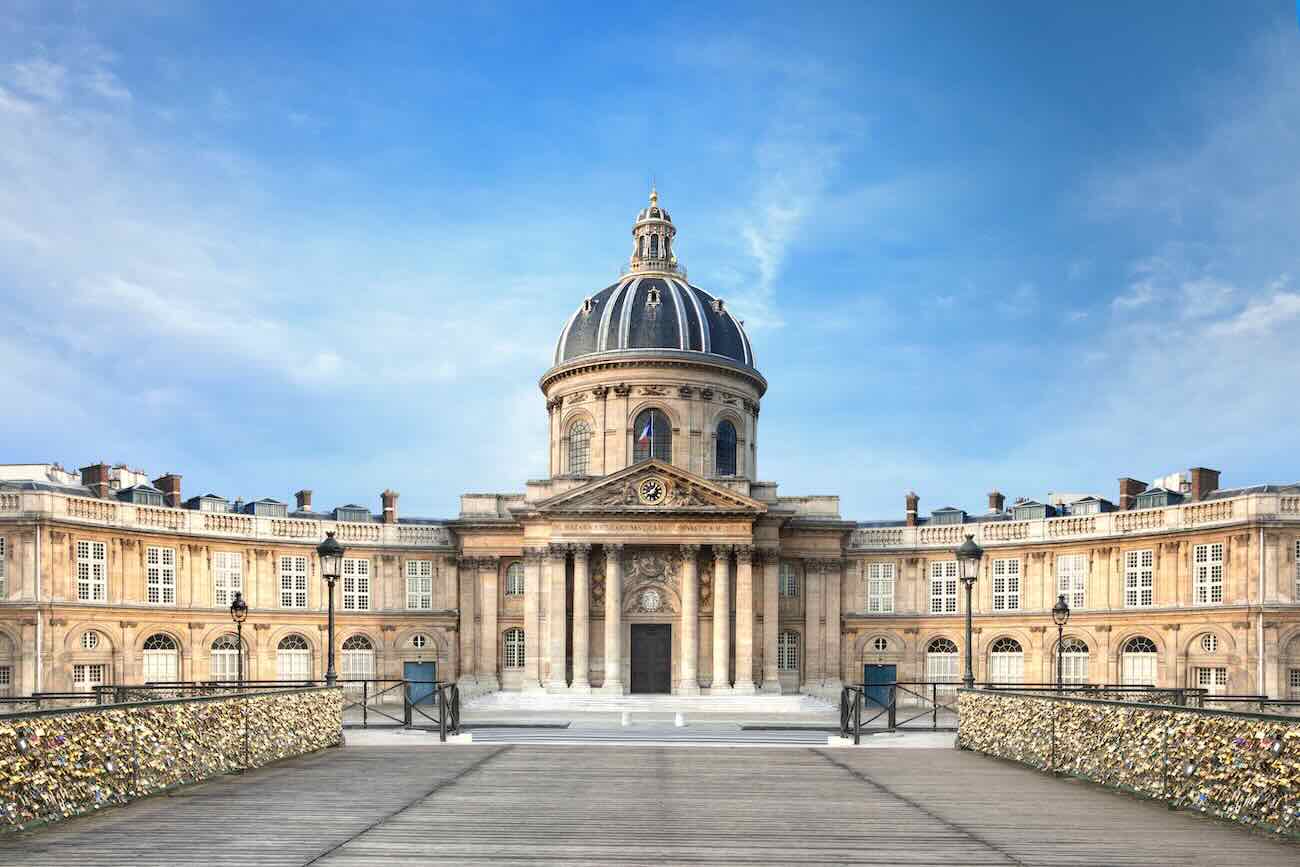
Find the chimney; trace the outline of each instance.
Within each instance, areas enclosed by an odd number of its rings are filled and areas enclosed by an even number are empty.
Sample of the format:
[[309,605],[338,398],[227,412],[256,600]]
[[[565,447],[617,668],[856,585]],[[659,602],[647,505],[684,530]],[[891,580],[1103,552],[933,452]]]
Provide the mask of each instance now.
[[906,526],[917,526],[918,520],[919,496],[914,492],[909,491],[906,496]]
[[381,496],[383,509],[382,522],[388,524],[396,524],[398,519],[397,506],[399,494],[391,490],[385,490]]
[[105,463],[101,463],[81,468],[81,484],[90,488],[94,496],[105,500],[109,494],[109,466]]
[[1136,504],[1136,497],[1146,489],[1146,483],[1129,477],[1119,478],[1119,493],[1118,506],[1120,510],[1132,510]]
[[181,508],[181,482],[182,476],[174,473],[169,473],[153,480],[152,485],[163,492],[165,504],[171,508]]
[[1191,481],[1191,500],[1196,501],[1203,500],[1208,494],[1219,488],[1220,471],[1201,467],[1194,467],[1190,469]]
[[1005,496],[995,489],[988,493],[988,510],[990,514],[1001,514],[1004,510],[1005,500]]
[[297,505],[297,511],[304,512],[310,512],[312,503],[312,490],[304,489],[295,493]]

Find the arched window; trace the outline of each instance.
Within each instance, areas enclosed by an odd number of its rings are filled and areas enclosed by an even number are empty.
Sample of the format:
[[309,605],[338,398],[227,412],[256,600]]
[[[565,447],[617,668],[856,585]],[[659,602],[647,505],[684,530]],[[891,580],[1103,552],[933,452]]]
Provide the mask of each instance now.
[[784,671],[797,671],[799,666],[799,633],[792,630],[784,630],[779,633],[777,652],[778,669]]
[[143,678],[146,683],[156,683],[175,682],[179,680],[179,651],[175,640],[169,635],[162,633],[155,633],[146,639],[143,646]]
[[428,646],[429,642],[428,636],[421,634],[417,634],[410,637],[409,644],[413,649],[422,650]]
[[1060,651],[1061,681],[1067,685],[1082,685],[1088,683],[1089,661],[1089,646],[1082,640],[1075,637],[1066,637],[1061,644]]
[[0,697],[7,697],[13,695],[16,664],[14,649],[14,644],[8,636],[0,634]]
[[239,656],[240,648],[236,636],[232,634],[225,634],[214,640],[211,646],[210,673],[211,680],[226,681],[236,681],[239,676]]
[[1121,663],[1121,683],[1125,685],[1157,685],[1157,672],[1158,652],[1155,643],[1148,637],[1139,635],[1129,639],[1123,647]]
[[1218,638],[1212,633],[1205,633],[1200,637],[1199,644],[1202,652],[1208,654],[1215,654],[1218,650]]
[[936,638],[930,642],[927,648],[926,659],[926,679],[931,682],[946,683],[956,682],[958,678],[958,650],[956,645],[952,640],[945,638]]
[[80,642],[81,649],[86,650],[94,650],[98,648],[100,644],[100,636],[95,630],[87,630],[81,635]]
[[873,651],[880,653],[888,651],[889,647],[889,642],[887,638],[883,637],[875,637],[872,642]]
[[672,452],[672,426],[665,413],[657,409],[647,409],[637,415],[633,428],[633,461],[638,462],[654,458],[671,462]]
[[[1227,693],[1228,673],[1227,667],[1223,665],[1203,664],[1197,664],[1192,667],[1193,686],[1207,690],[1210,695]],[[1191,655],[1216,655],[1220,649],[1220,643],[1218,637],[1213,633],[1206,632],[1199,636],[1195,643],[1194,647],[1199,649],[1199,653],[1194,650]]]
[[658,236],[653,233],[650,237],[650,253],[651,257],[658,257]]
[[504,667],[510,669],[518,669],[523,667],[525,658],[525,650],[524,631],[516,626],[505,630],[503,643],[504,661]]
[[990,681],[996,684],[1022,684],[1024,677],[1024,658],[1022,646],[1015,639],[1003,637],[994,641],[990,650]]
[[735,427],[730,421],[724,420],[718,424],[716,434],[715,463],[715,475],[722,476],[732,476],[736,474],[737,470],[736,450],[737,436]]
[[793,598],[798,596],[798,577],[793,563],[786,561],[782,561],[780,565],[778,592],[780,596]]
[[[373,679],[375,675],[374,650],[372,642],[365,635],[352,635],[341,644],[341,656],[340,677],[345,680],[360,681]],[[360,695],[363,690],[363,684],[358,682],[344,686],[348,692]]]
[[578,420],[569,429],[568,458],[568,473],[575,475],[584,475],[588,473],[591,441],[591,426],[584,420]]
[[505,595],[510,596],[514,596],[523,595],[525,591],[525,584],[523,564],[517,561],[510,564],[507,570],[505,584]]
[[303,636],[296,634],[290,634],[281,639],[277,648],[277,677],[281,680],[310,680],[312,676],[312,662],[310,646]]

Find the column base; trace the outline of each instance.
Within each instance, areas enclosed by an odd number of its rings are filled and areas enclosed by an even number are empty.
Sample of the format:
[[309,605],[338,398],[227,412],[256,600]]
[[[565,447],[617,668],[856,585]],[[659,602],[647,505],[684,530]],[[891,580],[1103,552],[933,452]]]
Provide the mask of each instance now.
[[709,695],[729,695],[733,694],[732,686],[726,685],[724,686],[713,686],[709,687],[708,692]]
[[539,681],[531,681],[524,684],[521,689],[521,693],[534,695],[545,694],[547,690],[545,688]]
[[764,680],[760,688],[760,692],[767,694],[781,694],[781,686],[779,680],[775,679],[767,679],[769,680]]
[[588,695],[592,694],[592,689],[591,684],[585,681],[579,682],[575,681],[568,689],[568,693],[574,695]]
[[501,689],[499,681],[495,675],[487,675],[481,674],[476,677],[476,684],[481,690],[488,691],[494,691]]
[[675,695],[688,696],[697,696],[701,694],[701,690],[697,682],[692,680],[679,683],[675,691]]
[[753,682],[737,682],[732,689],[733,694],[740,695],[753,695],[757,694],[757,690]]
[[544,691],[551,694],[560,693],[567,693],[569,688],[567,682],[563,681],[553,681],[545,684]]
[[624,688],[622,683],[618,681],[608,681],[596,690],[599,694],[608,695],[617,695],[621,696],[625,694]]

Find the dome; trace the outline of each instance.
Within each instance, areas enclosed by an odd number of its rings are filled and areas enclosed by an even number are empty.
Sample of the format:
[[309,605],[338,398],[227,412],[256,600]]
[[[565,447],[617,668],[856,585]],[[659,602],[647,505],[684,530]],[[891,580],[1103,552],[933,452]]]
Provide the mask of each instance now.
[[740,321],[733,316],[722,300],[674,275],[641,275],[632,274],[588,298],[570,318],[559,338],[555,354],[556,366],[588,355],[635,350],[669,350],[698,352],[721,357],[749,368],[755,368],[751,345]]

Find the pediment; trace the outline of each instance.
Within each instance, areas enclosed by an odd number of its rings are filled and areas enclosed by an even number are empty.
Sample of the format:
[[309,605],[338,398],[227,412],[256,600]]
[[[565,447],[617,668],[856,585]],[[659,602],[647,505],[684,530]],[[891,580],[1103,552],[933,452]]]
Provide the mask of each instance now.
[[[643,515],[694,513],[715,514],[722,513],[755,515],[766,511],[765,504],[658,460],[649,460],[583,486],[537,503],[535,508],[542,513],[576,513],[583,514],[616,512]],[[656,483],[663,488],[656,491]]]

